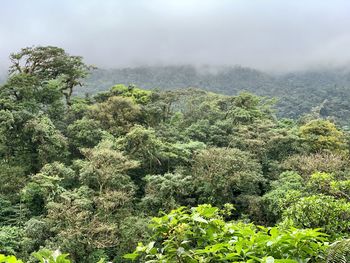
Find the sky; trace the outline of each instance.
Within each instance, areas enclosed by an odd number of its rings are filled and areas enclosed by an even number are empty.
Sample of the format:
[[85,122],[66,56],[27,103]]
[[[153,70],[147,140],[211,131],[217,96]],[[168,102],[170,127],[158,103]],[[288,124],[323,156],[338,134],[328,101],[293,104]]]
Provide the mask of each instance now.
[[240,65],[267,71],[286,71],[306,69],[316,67],[350,65],[350,1],[346,0],[58,0],[0,0],[0,67],[8,67],[8,54],[18,51],[23,47],[52,45],[62,47],[70,54],[83,56],[86,62],[104,68],[184,64],[220,66],[231,65]]

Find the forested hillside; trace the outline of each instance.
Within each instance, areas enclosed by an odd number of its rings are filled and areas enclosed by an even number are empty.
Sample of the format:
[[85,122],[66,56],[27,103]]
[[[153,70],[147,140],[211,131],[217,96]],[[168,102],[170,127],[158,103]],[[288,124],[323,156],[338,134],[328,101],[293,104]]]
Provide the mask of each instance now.
[[[168,68],[151,78],[158,81],[160,90],[147,90],[132,86],[98,83],[107,72],[99,71],[92,77],[97,87],[111,86],[108,90],[87,97],[75,97],[71,94],[83,83],[91,68],[83,62],[83,58],[69,55],[62,49],[54,47],[31,47],[11,55],[10,76],[0,88],[0,253],[0,262],[18,262],[12,254],[26,262],[90,263],[101,262],[189,262],[304,263],[349,262],[350,192],[349,133],[331,120],[323,118],[323,107],[295,120],[275,117],[274,99],[240,91],[240,87],[266,95],[281,95],[297,94],[296,99],[305,104],[305,95],[312,100],[305,110],[297,105],[287,116],[298,116],[325,99],[346,101],[347,92],[339,85],[340,91],[327,89],[332,85],[329,77],[322,74],[293,75],[273,77],[252,70],[240,68],[216,75],[204,75],[198,86],[213,89],[220,94],[196,88],[172,89],[198,80],[198,75],[190,68],[181,68],[183,74],[172,75],[180,68]],[[127,80],[116,77],[112,82],[132,82],[151,89],[155,84],[146,81],[148,69],[139,69],[138,77],[130,76]],[[332,114],[338,111],[341,104],[333,104]],[[311,94],[321,83],[320,95]],[[284,91],[275,83],[284,83]],[[70,255],[59,255],[58,249]],[[300,78],[303,82],[298,90]]]
[[94,94],[107,89],[116,83],[128,85],[133,84],[142,88],[149,89],[159,88],[160,89],[170,89],[194,87],[227,95],[235,95],[244,90],[263,96],[274,97],[278,99],[276,106],[277,116],[296,119],[309,112],[314,108],[318,108],[322,117],[331,117],[344,126],[349,125],[350,119],[350,107],[348,102],[350,99],[350,70],[347,68],[331,68],[319,70],[300,71],[292,73],[278,74],[269,74],[248,68],[241,67],[203,68],[197,69],[191,66],[166,66],[162,67],[144,67],[106,70],[100,69],[92,72],[91,76],[86,80],[87,88],[76,90],[77,94],[83,95],[85,93]]

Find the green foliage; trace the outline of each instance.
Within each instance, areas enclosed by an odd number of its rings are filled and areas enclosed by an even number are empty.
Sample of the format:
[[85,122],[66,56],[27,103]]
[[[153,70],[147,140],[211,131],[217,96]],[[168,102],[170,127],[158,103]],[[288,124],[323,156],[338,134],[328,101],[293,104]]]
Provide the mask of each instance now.
[[191,176],[181,174],[181,171],[176,173],[169,173],[162,175],[147,175],[144,179],[146,182],[145,191],[145,195],[141,201],[141,205],[145,211],[157,211],[161,210],[168,211],[177,207],[183,205],[193,202],[191,199],[191,194],[193,194],[195,190],[191,186],[193,179]]
[[123,259],[124,254],[129,253],[133,248],[137,246],[138,242],[146,242],[150,240],[151,232],[148,226],[150,219],[139,214],[138,215],[125,217],[123,220],[123,224],[121,224],[118,237],[120,241],[119,244],[112,252],[116,262],[126,262]]
[[126,173],[128,170],[137,168],[139,164],[137,161],[132,161],[123,155],[123,153],[117,150],[113,149],[113,143],[107,140],[100,143],[99,145],[92,149],[87,149],[83,150],[83,153],[86,158],[81,164],[80,176],[82,181],[93,189],[97,190],[101,193],[107,188],[111,188],[117,190],[125,191],[130,194],[132,192],[133,186],[128,175]]
[[77,177],[74,171],[63,164],[62,163],[54,162],[55,163],[47,164],[43,167],[40,172],[31,177],[30,181],[24,188],[21,194],[22,200],[26,205],[31,213],[34,215],[42,215],[45,211],[45,205],[49,202],[55,200],[61,193],[70,188],[76,184]]
[[15,256],[6,256],[2,254],[0,254],[0,262],[3,263],[23,263],[23,261],[19,260],[17,260]]
[[70,252],[71,258],[77,261],[95,262],[97,255],[105,254],[116,246],[125,246],[120,239],[125,230],[121,230],[120,223],[132,213],[132,202],[135,191],[135,186],[128,175],[128,171],[137,167],[139,162],[130,160],[119,151],[114,149],[111,141],[105,140],[95,147],[91,149],[85,149],[83,152],[85,160],[80,161],[77,165],[79,176],[79,185],[70,184],[60,187],[70,182],[66,181],[76,174],[72,171],[64,170],[64,175],[71,174],[65,178],[59,179],[59,184],[56,183],[52,184],[45,178],[48,187],[53,186],[63,191],[53,192],[49,192],[55,196],[43,198],[48,202],[45,206],[47,210],[46,222],[49,226],[55,237],[55,243],[59,243],[62,249]]
[[327,257],[327,263],[346,263],[350,261],[350,239],[343,239],[345,240],[340,240],[333,243],[329,248],[328,254]]
[[337,173],[337,174],[348,173],[345,171],[349,169],[347,157],[342,155],[331,153],[317,153],[315,154],[305,154],[295,155],[291,156],[284,160],[282,165],[284,169],[292,170],[297,172],[305,178],[308,178],[312,174],[316,172]]
[[38,252],[34,253],[33,254],[34,257],[39,260],[40,263],[68,263],[72,262],[68,259],[67,260],[68,254],[60,254],[59,251],[56,251],[52,252],[48,250],[44,249]]
[[[234,96],[222,95],[194,88],[171,90],[144,90],[131,85],[114,85],[109,91],[93,96],[71,98],[75,86],[80,86],[90,67],[83,63],[82,58],[68,55],[63,49],[53,47],[31,47],[11,55],[10,75],[0,91],[0,253],[16,255],[26,261],[36,262],[30,255],[37,250],[45,249],[35,255],[43,262],[70,262],[66,255],[53,255],[49,250],[62,249],[73,262],[94,263],[100,261],[126,262],[122,257],[140,242],[145,242],[130,257],[138,257],[141,262],[246,262],[324,262],[325,237],[317,230],[296,229],[292,227],[323,228],[332,242],[339,237],[348,238],[350,189],[349,134],[330,121],[321,119],[328,106],[326,101],[299,120],[279,119],[275,116],[275,100],[240,91]],[[256,80],[267,77],[242,68],[221,72],[213,79],[206,79],[202,83],[223,84],[227,81],[231,84],[222,88],[236,91],[243,80],[232,75],[236,73],[256,76]],[[303,105],[287,110],[287,115],[309,112],[308,106]],[[194,69],[183,67],[183,74],[194,81],[198,76]],[[165,215],[154,219],[151,231],[147,230],[148,216]],[[197,206],[203,202],[226,207],[223,211],[208,205]],[[177,86],[169,74],[167,85]],[[244,82],[249,92],[253,82]],[[295,95],[295,87],[287,91]],[[179,206],[190,207],[171,211]],[[279,89],[275,89],[273,94],[281,94]],[[277,108],[287,102],[283,100]],[[160,76],[153,71],[152,76]],[[13,261],[15,257],[5,257]],[[239,219],[244,222],[228,220]],[[290,102],[285,109],[295,102]]]
[[3,226],[1,227],[0,228],[0,253],[7,254],[14,254],[19,251],[21,250],[23,243],[24,232],[22,228],[11,226]]
[[91,148],[95,146],[100,142],[102,138],[103,132],[100,127],[100,123],[97,121],[92,119],[82,118],[69,125],[67,128],[67,134],[69,138],[69,142],[74,149],[87,148]]
[[288,207],[302,196],[302,192],[305,188],[304,185],[303,178],[295,172],[284,172],[279,176],[278,180],[271,183],[271,190],[263,196],[262,202],[264,205],[264,213],[266,214],[268,222],[276,222],[281,218],[283,213]]
[[302,229],[300,230],[292,228],[288,229],[258,227],[252,224],[247,224],[240,222],[225,222],[222,217],[227,213],[209,205],[202,205],[191,209],[181,208],[176,210],[172,210],[169,214],[159,217],[153,218],[150,227],[152,228],[153,236],[153,241],[144,246],[141,242],[133,253],[125,255],[125,258],[134,260],[138,259],[144,262],[257,262],[320,262],[323,258],[323,254],[326,247],[323,242],[326,240],[325,235],[321,233],[316,229]]
[[335,125],[329,121],[321,120],[313,120],[300,127],[301,138],[302,138],[312,153],[313,152],[327,151],[334,152],[342,152],[346,150],[346,143],[345,138],[343,133],[337,129]]
[[113,96],[117,96],[128,97],[130,98],[135,102],[139,104],[146,104],[150,102],[151,96],[151,91],[144,90],[130,85],[127,88],[125,85],[119,84],[120,85],[116,85],[111,88],[109,93]]
[[51,162],[55,160],[63,160],[66,154],[67,143],[65,138],[54,126],[50,119],[45,116],[37,119],[31,120],[25,124],[24,130],[30,137],[31,145],[33,148],[33,152],[36,156],[36,161],[38,165],[42,166],[47,163]]
[[61,48],[50,46],[43,47],[42,45],[37,47],[31,47],[23,48],[20,52],[11,54],[10,59],[12,64],[10,68],[10,75],[22,74],[26,74],[34,77],[40,81],[50,80],[60,78],[63,80],[64,85],[60,90],[65,97],[68,105],[70,105],[70,100],[74,87],[82,85],[81,80],[82,78],[86,77],[88,72],[91,67],[83,63],[82,57],[69,55]]
[[21,205],[22,204],[17,204],[16,202],[12,201],[5,197],[1,196],[0,197],[0,228],[1,226],[12,225],[17,225],[24,219],[23,216],[25,213],[25,211]]
[[296,227],[309,228],[322,228],[327,233],[331,235],[345,235],[349,233],[350,227],[350,203],[343,200],[338,200],[333,197],[319,194],[301,198],[285,210],[283,216],[286,224],[290,224],[290,223]]
[[229,202],[234,202],[235,198],[236,197],[241,194],[259,194],[261,190],[261,187],[265,180],[261,173],[261,168],[259,164],[249,153],[241,151],[237,149],[221,148],[209,148],[198,153],[195,157],[192,171],[194,183],[198,190],[199,202],[206,202],[218,204],[223,204]]
[[178,166],[187,165],[195,152],[206,147],[203,143],[192,141],[185,143],[175,143],[163,142],[157,135],[154,129],[150,128],[145,128],[139,125],[135,125],[123,138],[118,139],[117,144],[118,148],[126,152],[132,157],[141,161],[141,167],[147,171],[152,173],[159,171],[170,171]]
[[141,114],[141,110],[140,106],[136,104],[133,100],[129,98],[125,98],[118,96],[113,96],[106,101],[92,105],[88,114],[90,118],[97,120],[102,128],[115,135],[121,135],[127,133],[133,125],[139,121]]
[[24,186],[26,182],[25,172],[23,168],[23,167],[13,164],[11,164],[5,161],[1,161],[3,162],[0,162],[0,196],[3,196],[7,198],[12,201],[18,199],[18,193],[23,186],[24,188]]
[[[32,256],[36,259],[41,263],[69,263],[73,262],[68,259],[69,254],[61,254],[59,250],[54,251],[46,250],[48,249],[43,249],[39,251],[32,254]],[[22,260],[18,260],[15,256],[7,256],[3,254],[0,254],[0,263],[23,263],[23,261]],[[96,261],[93,262],[101,263],[105,263],[105,259],[101,259],[98,262]]]
[[[350,98],[348,72],[348,68],[324,69],[301,71],[283,74],[270,74],[253,69],[238,66],[217,68],[213,71],[210,69],[198,69],[194,66],[186,65],[187,66],[148,66],[132,68],[106,69],[100,69],[93,72],[87,80],[88,85],[85,91],[94,94],[100,91],[104,91],[115,84],[115,80],[126,85],[133,83],[140,87],[147,89],[159,88],[167,90],[175,88],[200,87],[206,90],[222,94],[231,95],[235,95],[244,90],[260,95],[279,98],[275,107],[279,117],[290,118],[296,119],[310,112],[311,110],[316,111],[316,117],[329,118],[334,118],[343,125],[349,126],[350,107],[347,102]],[[77,91],[82,95],[84,93]]]
[[67,111],[64,119],[65,121],[68,125],[80,119],[84,118],[84,117],[88,111],[89,107],[92,103],[92,100],[88,97],[84,99],[83,98],[74,97],[71,101],[71,105]]

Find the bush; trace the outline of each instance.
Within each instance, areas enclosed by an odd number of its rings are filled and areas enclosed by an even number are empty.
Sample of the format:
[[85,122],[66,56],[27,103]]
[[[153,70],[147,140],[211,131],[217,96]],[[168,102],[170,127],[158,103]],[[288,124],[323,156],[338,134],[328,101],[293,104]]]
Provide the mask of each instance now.
[[284,213],[284,223],[290,224],[291,222],[295,227],[308,228],[323,228],[326,233],[335,236],[348,234],[350,230],[350,203],[343,200],[338,200],[331,196],[327,196],[319,194],[301,198],[300,200],[292,204]]
[[220,210],[210,205],[200,205],[200,206],[189,209],[183,207],[176,210],[172,210],[169,214],[159,217],[153,218],[150,225],[153,233],[153,241],[144,246],[141,242],[133,253],[125,255],[124,257],[131,260],[138,260],[151,263],[162,262],[184,262],[188,263],[201,262],[247,262],[251,263],[260,262],[283,262],[287,263],[308,262],[321,262],[324,258],[326,235],[321,233],[318,229],[306,229],[284,228],[276,227],[268,228],[240,222],[226,222],[223,218],[231,212],[228,210]]

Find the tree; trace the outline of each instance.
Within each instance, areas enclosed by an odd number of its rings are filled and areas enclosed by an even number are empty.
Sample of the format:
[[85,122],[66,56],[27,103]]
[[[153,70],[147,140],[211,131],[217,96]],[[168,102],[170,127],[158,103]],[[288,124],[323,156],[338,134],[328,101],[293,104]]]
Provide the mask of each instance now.
[[283,218],[286,225],[291,224],[296,227],[307,228],[322,228],[327,234],[335,236],[346,236],[350,230],[350,203],[343,200],[338,200],[333,197],[320,194],[318,195],[314,195],[301,198],[284,211]]
[[96,120],[100,122],[100,126],[105,130],[111,133],[116,136],[123,135],[128,132],[133,125],[139,123],[141,115],[141,110],[140,106],[135,103],[131,98],[125,98],[118,96],[114,96],[105,101],[91,106],[88,113],[88,117]]
[[300,127],[300,136],[304,141],[310,151],[314,153],[316,152],[325,151],[336,153],[340,153],[346,151],[346,144],[345,137],[342,131],[338,130],[334,124],[327,120],[323,120],[317,119],[319,120],[313,120]]
[[228,117],[230,117],[234,124],[248,124],[253,122],[259,119],[272,119],[273,117],[271,106],[274,102],[274,100],[269,100],[265,98],[259,97],[250,93],[246,92],[242,92],[237,96],[233,98],[233,107],[230,108],[228,112]]
[[84,118],[77,120],[71,124],[67,128],[67,133],[68,141],[71,147],[71,150],[74,154],[79,156],[78,151],[82,148],[92,148],[98,144],[102,139],[103,132],[98,121],[84,117]]
[[146,182],[145,191],[145,195],[142,199],[140,204],[148,214],[153,212],[158,213],[160,209],[161,211],[168,211],[177,207],[181,205],[186,205],[194,201],[194,196],[195,194],[193,184],[193,180],[192,176],[184,175],[179,172],[174,173],[167,173],[163,175],[147,175],[144,179]]
[[198,153],[194,158],[194,163],[192,169],[194,183],[198,190],[199,202],[210,202],[216,204],[223,204],[229,202],[234,202],[237,196],[244,194],[247,195],[256,195],[260,194],[265,180],[261,173],[261,166],[252,157],[249,153],[233,148],[209,148]]
[[132,85],[126,86],[122,84],[119,84],[114,86],[107,92],[101,93],[96,95],[95,97],[96,101],[101,102],[105,101],[109,98],[113,96],[119,96],[132,99],[135,103],[142,105],[144,105],[150,102],[152,95],[152,91],[150,91],[138,88]]
[[140,125],[136,125],[123,137],[117,139],[117,147],[125,152],[132,157],[141,161],[141,165],[140,168],[147,173],[159,173],[170,172],[181,166],[189,166],[191,158],[195,153],[205,147],[204,143],[193,141],[189,141],[186,143],[179,142],[173,143],[163,141],[161,137],[157,135],[155,130],[152,128],[146,128]]
[[79,171],[80,185],[70,190],[65,189],[59,195],[46,205],[47,213],[46,221],[54,231],[55,238],[64,250],[69,251],[73,259],[79,262],[95,262],[95,256],[103,254],[109,250],[117,249],[119,245],[125,246],[121,238],[125,233],[125,229],[121,230],[122,226],[123,220],[131,215],[133,211],[132,207],[135,191],[135,186],[128,175],[128,171],[137,167],[139,162],[130,160],[119,151],[114,149],[111,141],[105,140],[95,147],[91,149],[82,150],[86,160],[78,160],[76,166]]
[[36,216],[46,214],[46,207],[47,203],[51,202],[56,200],[61,193],[78,185],[78,177],[75,172],[75,171],[61,163],[57,162],[52,162],[54,163],[47,164],[36,174],[31,177],[30,180],[23,189],[21,194],[22,200],[29,210],[31,214]]
[[28,149],[32,155],[32,164],[35,170],[39,170],[42,166],[48,163],[55,161],[64,161],[68,153],[67,150],[67,141],[60,131],[56,129],[56,128],[50,119],[46,116],[40,116],[30,120],[26,123],[24,127],[24,131],[29,140],[27,144]]
[[81,180],[92,189],[99,191],[100,194],[107,189],[126,191],[132,191],[134,187],[129,176],[126,174],[129,170],[137,168],[139,164],[138,162],[127,158],[123,153],[117,150],[113,149],[113,143],[108,140],[103,141],[93,149],[84,149],[83,153],[86,159],[80,163],[81,168],[80,173]]
[[23,251],[23,243],[24,231],[20,227],[10,226],[2,226],[4,227],[0,227],[0,253],[9,254],[17,254]]
[[57,129],[51,119],[46,115],[34,115],[24,110],[20,111],[4,111],[4,114],[0,118],[0,124],[2,124],[2,128],[0,130],[0,155],[6,162],[13,163],[24,168],[24,172],[38,172],[45,163],[56,161],[64,161],[68,153],[66,137]]
[[78,86],[82,86],[81,80],[87,76],[88,72],[92,67],[84,64],[81,56],[72,56],[67,53],[61,48],[50,46],[39,46],[37,47],[28,47],[21,49],[21,51],[10,55],[10,60],[12,64],[9,71],[10,75],[23,74],[36,77],[40,81],[46,81],[61,78],[64,84],[60,90],[66,99],[67,105],[71,105],[71,97],[74,87]]
[[295,171],[301,175],[305,178],[307,178],[312,174],[316,172],[323,172],[337,174],[341,177],[343,174],[347,174],[347,170],[349,169],[348,161],[347,157],[341,154],[337,153],[322,152],[320,153],[308,154],[292,155],[285,159],[282,163],[282,167],[287,170]]
[[281,220],[284,211],[292,204],[300,199],[303,195],[303,191],[305,190],[304,181],[302,177],[298,174],[294,172],[288,171],[290,172],[285,172],[279,175],[279,178],[275,181],[271,181],[271,190],[265,194],[262,198],[262,212],[266,217],[266,221],[270,224],[274,224]]

